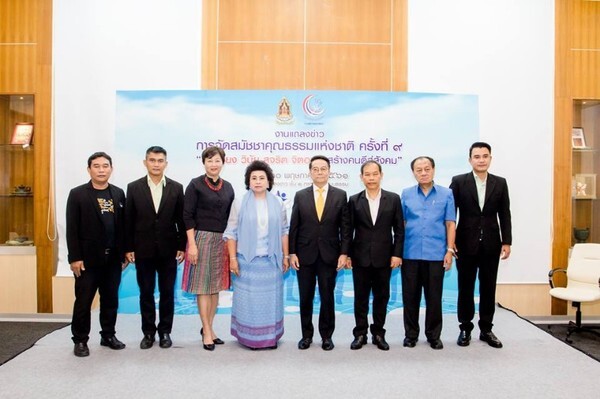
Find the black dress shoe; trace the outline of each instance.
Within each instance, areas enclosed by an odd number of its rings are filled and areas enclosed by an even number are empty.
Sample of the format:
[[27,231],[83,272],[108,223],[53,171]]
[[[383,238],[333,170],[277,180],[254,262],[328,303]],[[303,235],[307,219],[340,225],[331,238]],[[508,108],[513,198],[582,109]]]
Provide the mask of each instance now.
[[360,335],[356,337],[355,338],[352,342],[350,348],[353,350],[357,350],[362,348],[364,346],[363,345],[367,344],[367,339],[366,335]]
[[82,342],[80,342],[75,344],[74,349],[74,355],[78,357],[85,357],[89,356],[89,349],[86,343]]
[[203,342],[203,348],[206,350],[210,351],[214,351],[215,347],[215,346],[214,342],[213,344],[204,344]]
[[145,334],[143,338],[140,343],[140,349],[148,349],[152,347],[154,342],[155,342],[155,338],[154,335]]
[[[219,338],[215,338],[213,341],[213,344],[219,345],[223,345],[225,342]],[[203,328],[201,328],[200,332],[203,337]]]
[[106,346],[114,350],[120,350],[125,348],[126,346],[125,344],[117,339],[116,336],[112,336],[106,338],[102,337],[100,343],[101,346]]
[[493,332],[489,331],[490,332],[481,332],[480,335],[480,340],[487,342],[488,345],[494,348],[502,348],[503,346],[501,342],[495,335]]
[[429,343],[432,349],[439,350],[443,349],[443,344],[441,340],[439,339],[434,339],[432,340],[428,340]]
[[457,345],[462,346],[462,347],[469,346],[471,339],[471,334],[469,331],[461,330],[457,340]]
[[416,346],[417,340],[412,338],[406,337],[405,339],[404,337],[403,346],[405,347],[412,348]]
[[172,341],[169,333],[165,333],[163,334],[159,334],[159,346],[162,348],[170,348],[172,345]]
[[322,348],[323,350],[328,351],[332,350],[334,348],[334,344],[331,338],[324,338],[322,342]]
[[386,341],[384,337],[384,336],[379,335],[375,335],[372,339],[372,343],[376,345],[378,349],[386,351],[390,349],[389,345]]
[[[204,341],[203,344],[203,348],[206,350],[210,351],[214,351],[215,347],[214,340],[212,344],[204,344]],[[203,328],[202,327],[200,331],[202,338],[203,336]]]
[[310,338],[302,338],[298,343],[298,349],[303,350],[305,350],[309,348],[312,342],[312,339]]

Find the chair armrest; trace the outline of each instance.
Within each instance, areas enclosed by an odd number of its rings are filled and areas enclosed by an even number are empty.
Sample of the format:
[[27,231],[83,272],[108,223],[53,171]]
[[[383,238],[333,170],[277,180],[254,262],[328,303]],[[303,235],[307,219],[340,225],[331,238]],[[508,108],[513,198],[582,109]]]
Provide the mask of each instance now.
[[[550,270],[548,274],[548,278],[549,284],[551,288],[555,288],[554,285],[553,281],[553,277],[555,273],[560,272],[566,274],[567,274],[567,269],[563,268],[557,268]],[[600,283],[600,278],[599,280],[599,285]]]

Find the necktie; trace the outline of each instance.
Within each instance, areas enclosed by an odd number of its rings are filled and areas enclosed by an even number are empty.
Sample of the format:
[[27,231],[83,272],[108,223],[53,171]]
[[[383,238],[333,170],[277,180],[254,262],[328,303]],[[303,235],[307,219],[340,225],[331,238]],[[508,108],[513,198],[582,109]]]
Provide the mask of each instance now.
[[319,188],[318,190],[317,188],[318,194],[316,204],[317,215],[320,222],[323,213],[324,207],[324,200],[323,193],[324,189],[323,188]]

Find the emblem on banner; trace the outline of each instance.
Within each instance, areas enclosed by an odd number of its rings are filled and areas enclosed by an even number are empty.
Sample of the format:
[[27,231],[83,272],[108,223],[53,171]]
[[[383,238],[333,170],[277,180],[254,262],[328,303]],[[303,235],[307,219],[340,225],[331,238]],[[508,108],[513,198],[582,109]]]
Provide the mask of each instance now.
[[323,115],[325,111],[322,102],[320,98],[316,96],[311,94],[304,98],[302,105],[305,116],[310,119],[320,119]]
[[291,111],[291,106],[288,100],[284,96],[280,101],[278,106],[278,110],[276,116],[278,123],[285,124],[289,124],[293,123],[293,115]]

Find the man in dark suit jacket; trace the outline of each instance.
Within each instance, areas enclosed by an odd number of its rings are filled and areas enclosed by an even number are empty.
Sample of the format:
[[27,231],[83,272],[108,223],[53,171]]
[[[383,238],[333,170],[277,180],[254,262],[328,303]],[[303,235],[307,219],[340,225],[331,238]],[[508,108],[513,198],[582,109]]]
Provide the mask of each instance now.
[[298,349],[309,349],[314,331],[312,320],[315,289],[315,282],[318,281],[321,304],[319,319],[319,330],[322,340],[322,349],[331,351],[334,347],[332,336],[335,326],[335,314],[334,293],[337,271],[345,267],[351,239],[350,232],[346,192],[328,184],[330,169],[330,161],[326,156],[317,155],[312,158],[309,164],[309,169],[313,185],[297,192],[295,196],[291,217],[289,237],[290,253],[290,264],[297,272],[300,300],[302,338],[298,343]]
[[512,243],[510,203],[506,179],[487,173],[492,159],[490,145],[482,142],[476,142],[469,149],[469,161],[473,169],[471,172],[453,177],[451,185],[458,214],[458,223],[456,235],[456,245],[458,280],[458,309],[457,313],[461,331],[457,341],[458,346],[469,346],[471,338],[471,332],[474,326],[472,322],[475,310],[473,297],[474,293],[475,280],[478,274],[480,285],[479,317],[480,339],[495,348],[501,348],[502,344],[492,331],[495,306],[495,293],[499,259],[509,258]]
[[367,189],[352,196],[349,201],[349,213],[354,236],[351,248],[351,263],[353,267],[355,327],[353,333],[355,338],[351,345],[351,350],[360,349],[367,341],[369,298],[372,290],[373,296],[373,323],[370,327],[373,342],[380,350],[389,350],[389,346],[385,339],[384,327],[390,293],[390,281],[392,269],[401,265],[404,241],[404,219],[399,195],[381,189],[381,180],[383,176],[380,164],[374,161],[367,161],[361,167],[361,179]]
[[88,160],[88,172],[91,178],[90,182],[72,189],[67,200],[66,213],[66,237],[70,267],[75,277],[75,299],[71,326],[73,337],[75,356],[82,357],[89,355],[88,343],[91,320],[91,306],[97,290],[100,295],[100,305],[101,345],[117,350],[126,346],[115,337],[115,328],[118,305],[118,294],[124,257],[124,218],[125,196],[123,190],[108,182],[112,172],[112,158],[104,152],[98,152],[91,155]]
[[[181,184],[166,177],[164,173],[168,163],[166,150],[158,145],[148,148],[143,162],[148,172],[147,175],[129,184],[127,188],[126,227],[126,257],[129,262],[136,264],[136,272],[140,293],[140,304],[143,338],[140,344],[141,349],[152,348],[157,330],[159,335],[159,347],[168,348],[172,346],[171,333],[174,314],[174,288],[177,271],[177,263],[182,261],[185,249],[186,237],[183,221],[183,212],[184,192]],[[157,273],[160,296],[158,327],[156,323],[156,313],[154,295]]]

